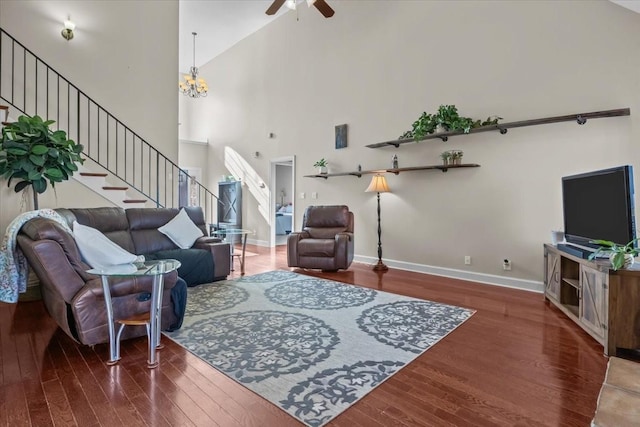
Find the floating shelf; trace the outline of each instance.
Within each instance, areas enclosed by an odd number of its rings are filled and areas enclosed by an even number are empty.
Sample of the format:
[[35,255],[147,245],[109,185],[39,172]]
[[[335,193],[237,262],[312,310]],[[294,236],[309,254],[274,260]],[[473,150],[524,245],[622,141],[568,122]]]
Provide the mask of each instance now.
[[392,173],[397,175],[402,172],[407,172],[425,170],[439,170],[446,173],[449,169],[466,168],[481,167],[477,164],[460,164],[458,165],[442,165],[420,166],[397,168],[370,170],[355,171],[351,172],[331,173],[324,174],[304,175],[304,177],[313,178],[322,178],[326,179],[330,177],[347,176],[354,176],[359,178],[363,175],[370,174],[375,174]]
[[570,115],[550,117],[537,119],[519,121],[486,126],[471,129],[469,133],[465,133],[461,131],[445,132],[431,134],[423,138],[417,140],[413,138],[399,140],[395,140],[366,145],[369,148],[379,148],[391,146],[398,147],[402,144],[417,142],[432,139],[440,139],[446,142],[450,136],[464,135],[490,131],[498,131],[502,134],[506,134],[508,129],[522,127],[571,121],[575,121],[581,125],[586,123],[588,119],[626,116],[630,116],[630,108],[617,109],[595,112],[574,114]]

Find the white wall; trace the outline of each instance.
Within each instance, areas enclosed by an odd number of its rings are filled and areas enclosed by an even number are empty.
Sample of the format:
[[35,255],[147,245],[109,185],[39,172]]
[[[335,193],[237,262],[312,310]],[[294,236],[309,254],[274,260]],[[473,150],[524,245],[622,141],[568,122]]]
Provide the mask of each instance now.
[[[154,1],[93,1],[27,1],[1,0],[0,5],[0,26],[98,103],[173,161],[178,161],[178,95],[176,74],[178,66],[178,0]],[[4,228],[20,211],[20,198],[7,188],[5,183],[0,183],[0,230]],[[72,206],[79,207],[88,206],[89,200],[69,190],[70,201],[47,195],[41,200],[41,207]],[[62,23],[69,15],[76,24],[75,38],[68,42],[61,37]],[[75,184],[67,183],[57,187],[60,193]]]
[[[296,199],[298,219],[308,204],[348,204],[355,214],[356,253],[361,257],[376,257],[377,241],[375,195],[364,192],[370,178],[338,177],[325,180],[302,177],[315,172],[312,164],[321,157],[327,158],[333,171],[390,167],[392,154],[397,153],[401,167],[438,164],[441,151],[455,148],[465,150],[464,162],[481,164],[476,169],[403,173],[386,177],[393,192],[382,196],[382,228],[383,256],[391,264],[425,271],[431,266],[489,275],[487,281],[513,278],[542,281],[542,243],[548,241],[550,230],[562,228],[561,176],[628,163],[639,169],[637,142],[640,138],[640,15],[606,1],[575,2],[503,1],[464,2],[442,1],[331,1],[337,14],[326,20],[315,9],[299,8],[299,21],[289,12],[199,69],[213,89],[192,111],[192,133],[209,137],[209,167],[217,171],[224,167],[224,146],[232,146],[267,183],[270,158],[297,155],[296,193],[318,192],[319,200]],[[482,119],[497,113],[505,122],[630,106],[632,117],[590,120],[585,126],[568,123],[513,129],[506,134],[488,133],[404,145],[400,148],[370,149],[364,145],[398,138],[423,111],[434,112],[440,104],[457,104],[461,114]],[[265,219],[255,214],[260,202],[245,203],[244,227],[258,230],[257,240],[268,240]],[[334,125],[349,124],[349,147],[339,150],[334,149]],[[512,259],[513,271],[502,272],[503,258]],[[463,265],[464,255],[472,255],[472,266]],[[250,156],[255,150],[265,155],[255,159]]]

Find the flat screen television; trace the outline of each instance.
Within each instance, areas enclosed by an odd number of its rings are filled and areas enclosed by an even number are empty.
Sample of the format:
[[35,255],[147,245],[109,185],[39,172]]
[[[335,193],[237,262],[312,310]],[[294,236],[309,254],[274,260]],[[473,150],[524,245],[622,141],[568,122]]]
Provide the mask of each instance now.
[[623,245],[633,240],[636,236],[634,210],[634,199],[633,170],[631,164],[562,178],[563,207],[565,238],[567,242],[590,247],[598,247],[589,241],[598,239],[607,240]]

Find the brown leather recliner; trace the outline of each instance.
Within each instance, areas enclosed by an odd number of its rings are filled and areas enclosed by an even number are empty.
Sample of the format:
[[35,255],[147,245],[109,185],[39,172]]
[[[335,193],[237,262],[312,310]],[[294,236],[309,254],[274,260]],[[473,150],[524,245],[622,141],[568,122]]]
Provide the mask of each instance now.
[[310,206],[306,209],[303,219],[301,232],[294,232],[289,235],[287,240],[288,266],[333,271],[350,268],[354,255],[354,215],[345,204],[336,206]]
[[[91,345],[109,342],[104,297],[100,277],[85,272],[90,268],[82,259],[73,236],[55,221],[37,216],[25,223],[17,236],[17,242],[40,281],[43,300],[49,313],[66,333],[81,344]],[[163,208],[125,209],[112,207],[83,209],[57,209],[58,213],[67,221],[69,226],[75,220],[82,224],[97,228],[111,240],[129,252],[139,254],[147,254],[156,250],[175,248],[174,244],[157,230],[158,226],[166,223],[178,213],[178,209]],[[148,312],[150,302],[145,295],[151,292],[153,278],[149,276],[110,278],[113,311],[115,319],[129,318],[133,315]],[[192,247],[210,252],[215,264],[214,280],[224,279],[229,273],[229,243],[221,243],[218,238],[200,237]],[[162,302],[162,330],[166,329],[177,321],[171,294],[179,275],[174,271],[165,275]],[[207,235],[202,209],[192,207],[186,210],[191,219]],[[129,326],[123,330],[122,339],[146,335],[145,326]]]

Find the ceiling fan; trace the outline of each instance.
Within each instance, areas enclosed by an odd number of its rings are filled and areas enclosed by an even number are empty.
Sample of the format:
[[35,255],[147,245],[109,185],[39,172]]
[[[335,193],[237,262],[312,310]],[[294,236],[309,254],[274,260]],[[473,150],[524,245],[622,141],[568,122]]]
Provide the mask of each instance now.
[[[325,0],[306,0],[309,7],[314,6],[324,17],[329,18],[334,15],[334,10],[327,4]],[[296,9],[297,0],[274,0],[272,4],[269,7],[266,12],[267,15],[274,15],[280,8],[283,4],[287,3],[287,7],[291,9]]]

